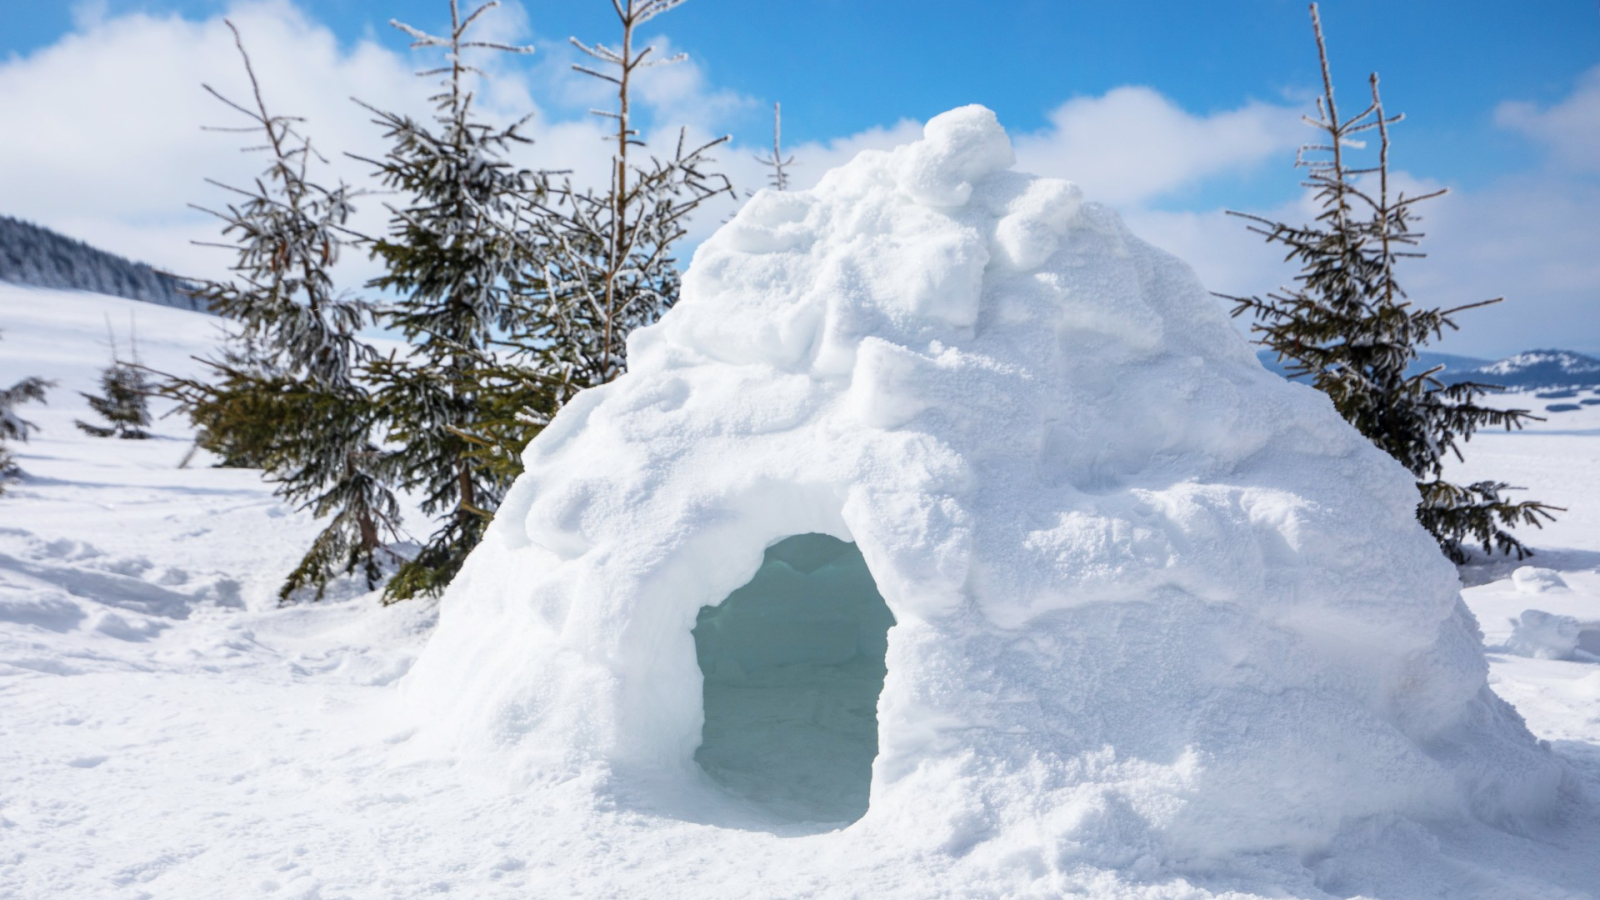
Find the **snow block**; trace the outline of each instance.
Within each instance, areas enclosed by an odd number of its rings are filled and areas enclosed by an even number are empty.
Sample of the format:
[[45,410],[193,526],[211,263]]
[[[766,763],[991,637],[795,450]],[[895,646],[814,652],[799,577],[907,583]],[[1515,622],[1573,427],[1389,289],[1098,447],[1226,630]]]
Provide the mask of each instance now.
[[[1457,574],[1416,522],[1413,478],[1343,422],[1323,395],[1267,372],[1187,266],[1140,240],[1070,183],[1011,172],[1011,146],[989,110],[967,106],[931,120],[922,140],[889,152],[867,151],[805,192],[758,194],[694,255],[677,307],[632,338],[628,374],[576,398],[525,452],[526,470],[443,602],[438,630],[402,685],[423,748],[484,758],[536,785],[565,780],[599,786],[595,805],[716,823],[715,807],[753,808],[706,773],[752,767],[772,745],[719,737],[715,692],[777,658],[760,620],[716,636],[717,609],[751,581],[769,578],[786,539],[815,534],[853,545],[894,623],[887,631],[867,808],[848,831],[934,859],[980,853],[1047,866],[1198,866],[1236,854],[1289,853],[1303,859],[1394,822],[1484,822],[1506,829],[1551,814],[1566,772],[1489,689],[1477,625],[1460,600]],[[861,811],[820,796],[854,776],[765,804],[773,820],[848,819]],[[829,665],[825,627],[796,665]]]
[[1524,611],[1513,624],[1513,632],[1504,649],[1510,653],[1533,658],[1563,660],[1572,659],[1579,647],[1583,631],[1582,623],[1574,617],[1554,614],[1534,609]]

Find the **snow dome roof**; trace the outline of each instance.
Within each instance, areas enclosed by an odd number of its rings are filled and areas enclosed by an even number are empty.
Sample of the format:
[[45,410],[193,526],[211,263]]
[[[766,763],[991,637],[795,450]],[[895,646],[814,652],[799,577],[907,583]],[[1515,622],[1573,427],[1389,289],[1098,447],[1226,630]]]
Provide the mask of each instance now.
[[1083,201],[1073,183],[1012,172],[1013,150],[991,111],[972,105],[932,119],[923,139],[890,152],[867,151],[805,192],[762,192],[694,254],[677,307],[629,342],[630,371],[615,383],[579,394],[525,451],[526,470],[445,599],[438,631],[403,686],[430,745],[491,754],[542,784],[600,771],[627,796],[652,796],[656,814],[706,807],[715,791],[693,763],[705,713],[693,631],[698,615],[756,577],[769,546],[812,532],[855,543],[891,614],[868,811],[851,830],[958,857],[987,846],[1114,867],[1284,848],[1311,853],[1370,816],[1507,821],[1553,804],[1563,772],[1489,689],[1475,623],[1459,600],[1457,575],[1411,514],[1417,498],[1410,475],[1340,420],[1325,396],[1267,373],[1186,265],[1132,236],[1109,209]]

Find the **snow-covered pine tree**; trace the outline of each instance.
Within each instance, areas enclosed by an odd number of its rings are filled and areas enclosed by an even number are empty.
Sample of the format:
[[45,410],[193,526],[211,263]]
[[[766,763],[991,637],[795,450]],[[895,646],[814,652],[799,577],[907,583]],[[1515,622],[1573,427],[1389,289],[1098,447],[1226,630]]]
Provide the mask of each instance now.
[[215,130],[260,134],[270,162],[249,190],[211,182],[241,198],[215,214],[233,243],[220,245],[236,253],[232,280],[203,282],[196,294],[238,325],[223,359],[207,361],[218,380],[169,379],[162,392],[177,398],[199,430],[201,444],[227,457],[260,465],[282,499],[329,521],[279,591],[286,602],[297,589],[313,585],[319,599],[331,577],[361,569],[370,590],[382,579],[381,561],[392,556],[383,538],[397,534],[400,509],[385,479],[382,454],[371,438],[379,411],[356,377],[356,366],[375,355],[356,333],[371,314],[367,303],[337,293],[329,271],[346,242],[344,228],[352,209],[350,190],[343,184],[328,190],[307,178],[313,160],[325,162],[295,128],[298,119],[269,113],[247,51],[230,23],[252,90],[252,105],[238,104],[207,85],[205,90],[249,120],[245,126]]
[[115,437],[125,439],[146,439],[151,435],[145,430],[151,423],[147,397],[153,390],[138,359],[136,338],[131,338],[132,362],[122,361],[108,323],[112,364],[103,370],[100,379],[102,394],[96,395],[80,392],[92,409],[108,424],[98,425],[75,419],[74,424],[85,433],[98,437]]
[[382,311],[382,319],[413,343],[410,354],[376,360],[367,367],[389,424],[388,439],[397,445],[391,465],[401,485],[421,492],[423,511],[443,518],[416,556],[403,564],[387,587],[386,602],[442,591],[478,541],[511,480],[499,470],[482,464],[476,431],[499,387],[478,377],[493,362],[490,341],[513,325],[521,298],[511,286],[519,271],[530,267],[526,243],[513,239],[508,230],[519,203],[537,179],[505,159],[510,146],[528,141],[517,132],[522,122],[499,128],[476,119],[469,79],[483,74],[466,61],[464,54],[475,49],[527,54],[533,49],[466,38],[475,21],[499,3],[491,0],[463,17],[456,0],[451,0],[451,32],[440,37],[392,20],[391,24],[413,37],[413,48],[442,48],[447,65],[417,73],[426,78],[443,75],[433,125],[370,107],[391,146],[382,160],[369,160],[386,186],[408,199],[404,207],[393,207],[388,234],[372,244],[372,254],[383,262],[386,271],[368,285],[395,293],[398,299]]
[[505,234],[522,249],[525,265],[517,270],[513,286],[519,294],[541,298],[541,302],[516,306],[508,338],[497,342],[502,351],[472,372],[478,383],[488,386],[477,425],[461,432],[482,464],[509,482],[521,470],[520,451],[577,391],[611,381],[624,370],[627,334],[658,319],[677,299],[679,280],[673,249],[684,235],[687,217],[706,200],[733,191],[725,176],[705,172],[710,149],[729,140],[725,136],[690,149],[681,130],[673,157],[640,164],[630,150],[644,148],[631,114],[634,78],[639,69],[678,62],[686,56],[652,60],[653,47],[635,49],[636,28],[685,0],[620,0],[614,5],[622,32],[619,47],[570,42],[609,71],[576,64],[573,69],[612,84],[618,94],[616,111],[594,111],[615,126],[605,140],[613,147],[605,188],[576,187],[568,177],[555,185],[542,173],[524,193],[522,206]]
[[[1287,247],[1287,258],[1301,265],[1296,285],[1262,297],[1224,297],[1235,303],[1234,315],[1252,313],[1260,343],[1275,352],[1291,377],[1307,377],[1364,436],[1404,465],[1415,476],[1422,499],[1416,514],[1453,562],[1466,562],[1466,542],[1522,558],[1532,552],[1503,528],[1523,523],[1538,526],[1560,508],[1533,501],[1512,502],[1503,497],[1507,483],[1483,480],[1463,487],[1442,479],[1444,460],[1482,426],[1521,427],[1528,411],[1492,409],[1475,401],[1496,386],[1467,382],[1445,386],[1435,376],[1442,366],[1407,376],[1420,348],[1455,327],[1454,314],[1499,301],[1495,299],[1447,309],[1413,307],[1395,278],[1398,260],[1422,255],[1413,249],[1424,235],[1413,230],[1415,204],[1442,195],[1443,190],[1412,197],[1389,191],[1389,126],[1401,120],[1400,115],[1386,117],[1375,73],[1370,78],[1371,103],[1354,117],[1339,117],[1317,4],[1311,10],[1324,87],[1315,118],[1304,120],[1325,134],[1325,141],[1302,147],[1295,160],[1322,211],[1312,225],[1295,226],[1239,212],[1266,241]],[[1349,154],[1363,147],[1358,135],[1376,130],[1380,149],[1375,166],[1353,166]]]
[[559,185],[545,184],[543,196],[535,199],[529,229],[537,243],[542,268],[531,274],[548,299],[535,318],[517,323],[522,358],[534,358],[529,366],[558,387],[557,408],[580,389],[610,382],[626,368],[626,335],[657,320],[677,300],[680,278],[673,251],[686,232],[687,217],[712,197],[735,194],[726,176],[706,171],[711,149],[729,140],[724,136],[692,148],[681,129],[672,157],[654,157],[640,166],[631,150],[645,148],[632,119],[632,89],[639,70],[681,61],[687,57],[651,58],[655,47],[634,48],[636,29],[685,0],[617,0],[614,5],[622,31],[620,45],[585,44],[572,37],[571,43],[599,64],[599,68],[575,64],[576,70],[614,85],[618,102],[615,111],[594,111],[614,125],[608,183],[602,191],[575,187],[569,178]]
[[6,389],[0,389],[0,494],[4,494],[4,483],[17,477],[20,471],[9,449],[5,446],[8,441],[27,441],[29,432],[38,430],[36,425],[20,417],[15,408],[29,401],[45,402],[47,389],[54,386],[54,382],[28,376]]
[[789,177],[786,169],[796,164],[793,156],[784,157],[781,145],[781,103],[774,102],[774,121],[773,146],[770,155],[755,154],[755,160],[770,168],[769,186],[776,191],[788,191]]

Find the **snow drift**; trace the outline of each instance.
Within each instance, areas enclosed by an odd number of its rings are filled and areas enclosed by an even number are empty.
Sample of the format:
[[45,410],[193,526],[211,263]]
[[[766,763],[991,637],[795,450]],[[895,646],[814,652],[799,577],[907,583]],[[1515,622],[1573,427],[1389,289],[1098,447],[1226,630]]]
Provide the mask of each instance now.
[[[426,724],[413,743],[497,759],[538,785],[575,779],[605,785],[611,808],[648,797],[652,812],[704,818],[719,802],[776,823],[861,814],[843,797],[805,805],[806,791],[866,791],[865,814],[847,833],[954,857],[985,848],[996,865],[1183,866],[1257,850],[1315,854],[1373,822],[1485,822],[1503,828],[1548,813],[1561,796],[1564,770],[1489,690],[1476,623],[1460,601],[1457,575],[1415,520],[1412,478],[1345,424],[1322,395],[1268,373],[1185,265],[1133,237],[1110,210],[1083,201],[1073,183],[1013,173],[1010,141],[987,109],[969,106],[932,119],[919,143],[861,155],[807,192],[759,194],[696,253],[676,309],[632,338],[627,376],[577,397],[525,452],[526,469],[444,602],[437,632],[403,686],[407,706]],[[777,757],[818,753],[798,732],[830,729],[824,696],[852,664],[881,674],[874,726],[870,782],[803,777],[765,794],[716,769],[739,760],[700,754],[707,704],[720,684],[785,687],[812,706],[740,720],[751,747]],[[745,660],[706,672],[703,615],[748,586],[797,578],[812,564],[776,550],[792,538],[839,556],[852,543],[871,578],[842,569],[785,600],[791,619],[729,631],[747,645],[710,654]],[[802,629],[803,594],[834,610]],[[872,717],[870,678],[852,687]],[[870,613],[869,582],[893,618]]]

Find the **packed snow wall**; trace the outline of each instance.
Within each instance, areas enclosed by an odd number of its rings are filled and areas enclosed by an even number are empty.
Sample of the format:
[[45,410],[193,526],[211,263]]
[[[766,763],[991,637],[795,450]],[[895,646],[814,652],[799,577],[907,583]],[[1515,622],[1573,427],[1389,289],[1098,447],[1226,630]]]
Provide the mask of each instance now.
[[1370,822],[1478,819],[1509,828],[1559,802],[1564,772],[1490,691],[1475,623],[1459,600],[1457,575],[1413,517],[1416,494],[1410,475],[1348,427],[1321,394],[1268,373],[1185,265],[1132,236],[1110,209],[1082,202],[1074,184],[1013,173],[1010,142],[988,109],[967,106],[930,120],[923,139],[890,152],[867,151],[805,192],[762,192],[695,253],[677,308],[631,338],[627,376],[576,397],[525,453],[526,469],[443,603],[438,631],[402,687],[423,723],[416,745],[489,758],[537,783],[625,784],[605,804],[650,795],[653,813],[706,809],[722,790],[695,761],[706,724],[696,622],[760,572],[767,549],[794,535],[823,534],[856,545],[891,615],[868,811],[854,827],[956,855],[989,841],[1109,866],[1281,848],[1311,854]]

